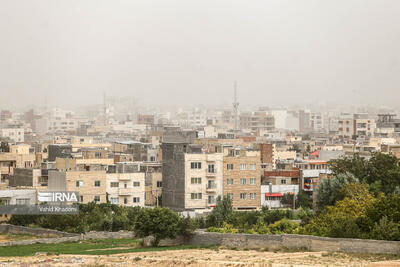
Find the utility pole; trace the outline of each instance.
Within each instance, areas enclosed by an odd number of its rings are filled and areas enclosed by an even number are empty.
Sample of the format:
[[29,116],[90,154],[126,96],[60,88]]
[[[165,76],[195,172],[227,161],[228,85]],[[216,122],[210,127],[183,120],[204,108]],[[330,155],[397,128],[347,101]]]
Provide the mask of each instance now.
[[237,132],[239,131],[238,118],[238,108],[239,104],[237,100],[237,83],[238,82],[234,81],[234,100],[233,104],[234,120],[234,131]]

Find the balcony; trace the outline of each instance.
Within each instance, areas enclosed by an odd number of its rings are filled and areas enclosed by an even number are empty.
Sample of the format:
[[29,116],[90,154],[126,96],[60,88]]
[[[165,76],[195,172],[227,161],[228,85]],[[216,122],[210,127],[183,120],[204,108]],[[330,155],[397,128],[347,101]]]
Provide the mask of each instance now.
[[207,169],[206,174],[206,176],[211,177],[215,177],[217,174],[217,169]]
[[217,188],[216,184],[207,184],[206,187],[206,192],[216,192]]
[[306,191],[313,191],[313,184],[305,183],[304,184],[303,190]]
[[124,196],[128,196],[133,195],[133,189],[131,188],[119,188],[118,193],[119,195]]
[[131,179],[131,177],[127,176],[120,176],[119,179],[121,181],[130,181]]

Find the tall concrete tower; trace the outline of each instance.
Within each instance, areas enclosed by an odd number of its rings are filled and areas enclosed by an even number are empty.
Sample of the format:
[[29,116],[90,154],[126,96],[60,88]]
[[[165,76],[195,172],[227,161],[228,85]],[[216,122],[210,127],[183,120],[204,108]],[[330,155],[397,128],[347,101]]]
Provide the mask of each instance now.
[[233,104],[234,122],[234,131],[237,132],[239,131],[238,109],[239,103],[237,100],[237,83],[235,80],[234,85],[234,100]]

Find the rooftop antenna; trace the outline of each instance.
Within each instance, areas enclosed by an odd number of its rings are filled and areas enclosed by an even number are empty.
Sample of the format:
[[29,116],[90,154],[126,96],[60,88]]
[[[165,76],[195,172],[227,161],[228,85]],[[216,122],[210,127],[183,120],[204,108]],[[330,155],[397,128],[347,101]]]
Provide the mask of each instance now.
[[103,92],[103,105],[104,125],[107,125],[107,113],[106,98],[106,94],[107,93]]
[[234,81],[234,100],[233,104],[234,120],[234,130],[236,133],[239,129],[238,120],[238,108],[239,104],[237,100],[237,81]]

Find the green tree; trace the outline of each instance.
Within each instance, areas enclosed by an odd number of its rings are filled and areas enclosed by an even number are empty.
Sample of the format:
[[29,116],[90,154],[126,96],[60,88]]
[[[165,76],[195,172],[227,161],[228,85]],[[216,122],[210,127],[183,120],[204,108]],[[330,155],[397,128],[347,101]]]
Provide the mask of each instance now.
[[397,157],[391,154],[374,153],[368,162],[368,174],[366,177],[366,182],[371,185],[371,190],[376,193],[383,192],[386,194],[390,194],[395,192],[399,190],[400,184],[400,172],[399,161]]
[[304,190],[300,190],[297,196],[296,195],[296,200],[295,205],[296,209],[297,209],[301,207],[307,209],[311,209],[312,207],[312,199],[306,194]]
[[343,193],[340,191],[346,184],[359,182],[357,181],[359,180],[349,173],[340,173],[329,179],[323,179],[319,182],[318,187],[316,191],[316,197],[315,201],[316,205],[316,209],[320,211],[326,207],[326,206],[330,206],[334,205],[337,201],[342,200],[344,197]]
[[178,214],[167,208],[156,207],[154,208],[142,208],[139,213],[134,224],[134,228],[135,234],[139,237],[146,237],[152,235],[154,238],[152,245],[157,247],[161,239],[168,238],[175,238],[182,229],[180,229],[180,217]]
[[380,222],[375,222],[374,226],[371,231],[370,236],[372,239],[385,240],[391,240],[393,241],[400,240],[400,224],[389,220],[387,216],[383,216],[379,221]]
[[232,202],[232,200],[227,196],[223,196],[225,197],[218,196],[216,201],[216,205],[213,209],[211,213],[207,218],[207,223],[206,221],[207,227],[215,226],[213,227],[222,227],[223,223],[226,222],[230,221],[231,218],[233,213]]
[[383,192],[387,194],[398,192],[400,187],[400,172],[399,159],[395,156],[391,154],[373,153],[369,161],[355,153],[353,157],[346,157],[330,161],[330,168],[332,171],[334,176],[350,173],[361,182],[367,182],[370,186],[370,190],[376,194]]

